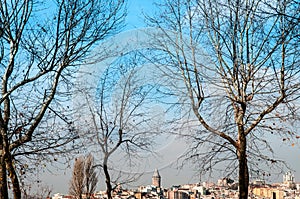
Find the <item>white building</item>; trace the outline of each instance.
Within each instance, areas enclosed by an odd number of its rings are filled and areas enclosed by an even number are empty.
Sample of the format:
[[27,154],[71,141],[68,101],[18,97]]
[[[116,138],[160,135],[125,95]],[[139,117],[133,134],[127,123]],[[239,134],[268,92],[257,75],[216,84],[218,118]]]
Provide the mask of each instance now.
[[284,176],[283,174],[283,183],[291,182],[295,182],[294,179],[295,181],[294,176],[291,172],[292,171],[288,171]]
[[65,199],[69,197],[66,197],[63,195],[59,193],[55,193],[57,194],[53,194],[55,195],[51,198],[54,199]]

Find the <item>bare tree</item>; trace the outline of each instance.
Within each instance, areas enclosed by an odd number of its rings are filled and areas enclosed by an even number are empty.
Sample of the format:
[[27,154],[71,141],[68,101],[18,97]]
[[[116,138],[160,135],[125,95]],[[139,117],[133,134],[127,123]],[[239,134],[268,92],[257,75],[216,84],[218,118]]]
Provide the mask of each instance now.
[[[187,156],[201,166],[201,171],[207,171],[220,164],[229,172],[233,173],[237,172],[239,179],[240,199],[248,198],[249,175],[259,174],[265,163],[270,168],[283,161],[275,159],[269,137],[275,134],[285,140],[297,138],[296,133],[299,117],[299,80],[300,74],[299,61],[299,2],[287,0],[277,1],[262,1],[252,0],[248,1],[184,0],[167,0],[160,5],[161,13],[152,18],[148,18],[149,22],[160,30],[160,35],[155,35],[157,42],[153,48],[157,50],[154,57],[150,58],[155,62],[170,80],[173,95],[181,95],[182,126],[191,127],[185,131],[194,130],[195,134],[190,133],[185,135],[193,145]],[[182,107],[188,103],[189,106]],[[177,84],[172,83],[176,80]]]
[[72,176],[70,183],[69,193],[77,199],[82,199],[82,196],[84,192],[85,182],[85,161],[83,157],[82,156],[80,157],[75,159],[75,161]]
[[[35,191],[31,190],[31,185],[26,185],[28,186],[26,190],[22,190],[23,193],[22,196],[25,199],[37,199],[46,198],[50,198],[51,192],[53,191],[52,188],[46,185],[42,185],[40,184]],[[26,186],[22,186],[22,189],[26,188],[24,187]],[[40,181],[39,183],[41,183]]]
[[85,174],[85,181],[84,179],[85,184],[85,188],[86,198],[89,199],[90,199],[93,193],[95,192],[98,181],[98,179],[97,174],[95,170],[96,168],[94,164],[94,158],[90,153],[86,158],[85,162],[85,166],[84,170]]
[[81,156],[80,157],[75,159],[75,160],[72,177],[70,182],[69,193],[73,196],[78,199],[81,199],[84,193],[86,196],[86,198],[90,199],[96,188],[98,180],[96,171],[95,170],[94,159],[93,157],[90,153],[89,155],[85,157]]
[[29,171],[36,166],[31,161],[36,160],[36,165],[42,165],[37,162],[46,160],[57,161],[57,155],[63,152],[68,152],[77,146],[73,144],[78,136],[77,132],[73,129],[68,100],[74,71],[96,43],[118,31],[123,21],[124,15],[123,0],[93,0],[89,1],[81,0],[73,0],[41,1],[29,0],[20,1],[16,0],[9,1],[1,0],[0,7],[0,28],[1,94],[0,101],[1,105],[0,118],[0,199],[8,198],[7,180],[11,181],[15,199],[21,198],[20,180],[25,170]]
[[[108,198],[112,199],[112,192],[117,185],[133,182],[142,174],[138,172],[137,158],[141,158],[141,151],[147,151],[151,152],[151,137],[154,137],[157,130],[154,123],[155,119],[151,120],[154,115],[150,113],[153,92],[155,91],[156,85],[149,82],[145,82],[145,74],[135,59],[134,53],[129,53],[107,65],[105,69],[96,78],[92,78],[95,72],[84,73],[86,79],[97,79],[94,81],[84,83],[84,87],[80,83],[81,98],[77,101],[80,108],[80,113],[78,116],[81,120],[79,128],[84,129],[83,136],[86,140],[86,146],[92,147],[99,154],[96,159],[100,162],[98,165],[104,173]],[[97,64],[101,65],[101,63],[96,63],[96,65],[92,65],[91,69],[97,68]]]

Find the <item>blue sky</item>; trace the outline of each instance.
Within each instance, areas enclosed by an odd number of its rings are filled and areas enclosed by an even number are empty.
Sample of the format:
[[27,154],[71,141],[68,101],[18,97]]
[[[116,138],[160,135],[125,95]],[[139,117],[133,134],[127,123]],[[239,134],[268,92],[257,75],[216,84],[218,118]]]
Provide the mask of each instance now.
[[136,28],[145,27],[143,13],[150,14],[154,12],[155,8],[153,5],[155,4],[153,3],[158,1],[156,0],[128,0],[128,10],[127,21],[127,25],[126,29],[132,29]]

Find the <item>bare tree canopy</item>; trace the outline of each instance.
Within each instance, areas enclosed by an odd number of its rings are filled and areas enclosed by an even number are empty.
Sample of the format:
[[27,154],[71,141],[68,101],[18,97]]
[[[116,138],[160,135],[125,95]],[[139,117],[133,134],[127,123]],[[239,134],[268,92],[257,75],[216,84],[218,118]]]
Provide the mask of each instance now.
[[[148,17],[149,23],[158,28],[163,36],[155,35],[157,43],[152,46],[156,50],[155,57],[148,58],[155,62],[170,80],[173,92],[168,94],[181,95],[180,107],[182,112],[180,121],[186,129],[181,131],[187,138],[189,142],[194,142],[186,156],[200,166],[201,171],[208,171],[219,164],[223,167],[227,166],[225,170],[228,174],[237,174],[239,177],[240,199],[248,199],[249,174],[261,176],[260,171],[266,163],[271,168],[281,161],[273,157],[273,152],[269,137],[275,135],[285,140],[298,138],[296,130],[299,126],[299,91],[300,87],[299,46],[299,2],[290,0],[276,1],[247,0],[243,1],[189,0],[167,0],[157,6],[162,11],[154,17]],[[177,84],[172,83],[177,80]]]
[[[84,142],[89,149],[95,151],[95,157],[102,172],[101,173],[105,176],[105,180],[108,198],[112,198],[111,194],[115,187],[120,184],[127,184],[136,180],[142,173],[137,171],[140,164],[140,158],[143,158],[141,152],[151,153],[153,144],[152,141],[160,130],[156,121],[160,118],[152,109],[156,97],[155,94],[157,86],[151,78],[146,75],[144,70],[148,68],[140,66],[146,61],[135,52],[131,51],[113,60],[96,62],[90,67],[91,71],[81,71],[83,74],[83,79],[78,82],[79,86],[79,90],[75,101],[79,110],[78,119],[78,127],[81,131]],[[82,84],[81,81],[86,79],[90,80]],[[110,47],[104,50],[110,52]],[[96,71],[97,66],[101,72]],[[115,52],[120,50],[115,48]],[[112,45],[112,42],[107,45]]]
[[94,157],[90,154],[86,157],[85,164],[85,170],[84,168],[85,176],[85,181],[84,179],[85,185],[85,191],[87,199],[90,199],[94,193],[95,192],[98,181],[94,159]]
[[83,157],[78,157],[80,158],[76,158],[75,161],[72,176],[70,183],[69,193],[77,199],[82,199],[82,196],[84,192],[85,180],[85,161]]
[[[95,44],[118,31],[122,25],[124,17],[124,0],[68,0],[44,1],[26,0],[22,1],[16,0],[9,1],[1,0],[0,5],[0,60],[1,66],[0,71],[1,75],[0,144],[0,198],[8,199],[8,183],[12,183],[13,191],[15,199],[21,198],[20,180],[25,171],[29,171],[45,160],[55,161],[60,153],[72,150],[75,146],[78,135],[73,126],[69,105],[72,77],[76,68],[88,54]],[[32,161],[38,161],[35,166]],[[51,158],[45,158],[49,154]]]
[[75,161],[72,176],[70,183],[69,193],[73,196],[78,199],[80,199],[84,196],[82,195],[85,194],[86,198],[89,199],[91,198],[92,194],[94,194],[97,184],[98,180],[97,174],[95,170],[94,160],[93,156],[90,154],[88,155],[89,156],[76,158]]

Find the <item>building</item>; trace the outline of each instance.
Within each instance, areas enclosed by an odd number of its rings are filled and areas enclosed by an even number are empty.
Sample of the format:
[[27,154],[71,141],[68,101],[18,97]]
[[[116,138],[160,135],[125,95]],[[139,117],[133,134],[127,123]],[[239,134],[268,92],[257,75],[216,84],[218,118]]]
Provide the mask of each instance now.
[[283,174],[283,183],[295,182],[294,181],[294,175],[290,172],[292,171],[288,171],[284,176]]
[[152,185],[159,188],[161,187],[161,177],[157,169],[156,168],[152,177]]
[[152,185],[142,186],[140,186],[134,196],[135,196],[136,199],[163,199],[164,197],[164,191],[161,187],[161,177],[157,169],[155,169],[155,170],[152,177]]
[[272,199],[284,199],[284,192],[285,191],[281,190],[275,188],[265,187],[256,187],[258,188],[253,188],[253,194],[257,197],[267,198]]
[[295,179],[294,176],[291,171],[289,171],[284,175],[283,176],[283,184],[287,187],[293,189],[297,188],[296,187]]
[[170,190],[172,191],[168,191],[167,195],[168,199],[190,199],[189,192],[184,190]]
[[54,199],[71,199],[72,197],[72,196],[60,194],[61,193],[58,193],[54,194],[55,195],[51,198]]

